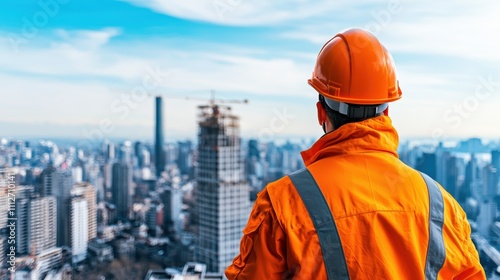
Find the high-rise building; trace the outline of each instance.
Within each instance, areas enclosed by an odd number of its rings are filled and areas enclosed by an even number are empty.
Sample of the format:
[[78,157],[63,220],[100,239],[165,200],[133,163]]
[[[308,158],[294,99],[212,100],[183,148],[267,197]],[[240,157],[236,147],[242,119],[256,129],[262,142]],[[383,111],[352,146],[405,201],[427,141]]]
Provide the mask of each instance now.
[[155,156],[154,154],[155,162],[156,177],[160,177],[162,172],[164,171],[165,161],[165,157],[163,147],[164,142],[163,127],[162,104],[162,96],[157,96],[155,100],[156,101],[155,122]]
[[439,183],[446,188],[447,182],[446,183],[447,178],[446,174],[447,168],[447,158],[449,157],[450,153],[446,151],[444,147],[442,142],[439,142],[439,143],[435,150],[436,166],[436,171],[435,169],[436,177],[432,177]]
[[96,190],[94,186],[88,183],[81,183],[75,185],[72,191],[73,196],[80,196],[87,201],[87,209],[88,217],[87,219],[88,223],[88,241],[89,241],[97,237],[97,209]]
[[415,168],[416,169],[422,172],[423,172],[435,180],[436,180],[437,172],[436,164],[437,164],[436,158],[436,154],[434,153],[423,152],[420,158],[417,162]]
[[272,142],[267,143],[266,152],[265,158],[267,163],[264,174],[264,181],[268,182],[275,181],[285,175],[282,168],[282,156],[279,152],[277,146]]
[[53,165],[49,165],[48,167],[43,170],[41,174],[41,178],[42,184],[40,192],[41,196],[47,196],[52,195],[54,191],[53,189],[57,183],[57,170]]
[[150,205],[145,217],[146,223],[147,228],[148,226],[148,231],[149,235],[154,236],[158,236],[159,233],[158,228],[159,230],[163,223],[163,205],[160,203],[155,201],[150,203]]
[[34,194],[34,190],[33,186],[18,186],[15,191],[16,200],[15,209],[15,213],[17,221],[16,226],[16,252],[19,254],[27,254],[29,251],[29,241],[28,237],[29,229],[30,201]]
[[115,147],[113,143],[106,143],[105,146],[105,158],[107,162],[113,161],[115,158]]
[[[484,199],[489,200],[493,199],[497,194],[498,188],[498,177],[497,170],[490,164],[489,164],[482,168],[482,195]],[[494,218],[496,217],[495,215]]]
[[250,139],[248,143],[248,158],[256,158],[260,160],[260,151],[259,144],[258,140],[254,139]]
[[104,164],[101,167],[103,178],[103,188],[104,194],[103,195],[104,200],[108,200],[111,198],[109,192],[110,194],[112,183],[112,169],[113,163],[109,162]]
[[36,198],[31,200],[29,222],[30,234],[30,253],[34,254],[38,254],[43,251],[54,248],[56,247],[57,221],[57,204],[54,196]]
[[71,169],[73,178],[73,180],[75,183],[79,183],[83,181],[83,168],[80,166],[76,166]]
[[192,142],[190,141],[180,141],[178,142],[177,159],[177,165],[182,175],[191,175],[192,171],[193,164],[192,161]]
[[447,152],[443,154],[444,160],[439,160],[445,165],[443,169],[445,170],[443,180],[440,184],[457,200],[459,196],[458,190],[459,191],[457,183],[458,181],[459,173],[457,159],[456,157]]
[[466,166],[465,174],[465,178],[463,186],[463,193],[460,194],[461,198],[473,197],[477,199],[481,199],[480,184],[480,173],[477,160],[475,155],[471,153],[471,157],[469,161]]
[[40,192],[41,196],[55,196],[57,200],[57,209],[58,213],[57,226],[57,246],[70,246],[69,233],[69,221],[67,212],[71,189],[72,189],[74,180],[73,175],[71,170],[58,170],[52,166],[48,166],[41,174],[42,182],[42,187]]
[[19,199],[16,204],[16,216],[17,220],[16,229],[16,247],[17,253],[21,255],[26,254],[36,255],[43,251],[56,247],[57,238],[57,203],[56,198],[52,196],[40,197],[31,196],[33,197]]
[[132,158],[133,152],[132,143],[129,141],[124,141],[119,147],[119,160],[128,164],[132,164]]
[[130,191],[132,183],[132,173],[131,169],[128,164],[119,162],[113,164],[112,171],[112,202],[116,208],[116,213],[115,218],[118,220],[124,220],[128,219],[129,207],[130,207],[131,199],[130,197],[131,191]]
[[16,250],[17,254],[21,255],[28,254],[30,249],[29,246],[29,233],[30,229],[29,228],[30,202],[30,198],[26,199],[16,199],[16,217],[17,221],[16,226]]
[[248,143],[248,151],[246,159],[245,158],[246,163],[245,168],[245,172],[247,176],[251,176],[256,174],[256,163],[260,163],[260,154],[258,141],[254,139],[250,139]]
[[71,242],[72,260],[73,263],[78,263],[86,259],[87,254],[88,236],[88,209],[87,200],[81,196],[78,196],[71,198],[70,209],[70,223],[71,231],[70,238]]
[[11,202],[9,203],[8,193],[8,189],[7,186],[4,186],[0,185],[0,201],[3,203],[0,203],[0,234],[1,236],[2,229],[6,227],[7,225],[7,220],[8,214],[9,204],[13,205]]
[[144,165],[144,149],[143,145],[140,141],[136,141],[134,144],[134,157],[136,160],[136,165],[138,168],[142,168]]
[[194,255],[196,261],[207,265],[207,271],[223,272],[239,251],[239,243],[242,236],[242,231],[247,221],[250,209],[249,188],[245,179],[243,164],[241,157],[241,141],[239,137],[239,118],[231,113],[231,108],[227,106],[212,105],[199,107],[198,161],[197,170],[196,203],[198,219],[198,232]]
[[258,140],[254,139],[248,140],[248,145],[247,156],[245,160],[245,171],[246,177],[252,190],[251,195],[252,193],[251,199],[255,200],[256,195],[262,188],[264,184],[263,181],[264,177],[263,166],[263,161],[262,161],[260,148]]
[[495,168],[497,171],[497,176],[500,180],[500,150],[494,150],[492,151],[491,152],[491,163],[494,169]]
[[173,187],[168,187],[161,193],[160,197],[164,206],[163,211],[163,220],[162,222],[165,230],[169,230],[172,227],[176,228],[176,230],[180,230],[176,226],[180,217],[181,212],[182,208],[182,189]]
[[[6,258],[10,256],[7,256],[7,248],[11,246],[7,246],[7,235],[2,235],[0,232],[0,269],[2,268],[7,260]],[[1,276],[1,272],[0,274]]]

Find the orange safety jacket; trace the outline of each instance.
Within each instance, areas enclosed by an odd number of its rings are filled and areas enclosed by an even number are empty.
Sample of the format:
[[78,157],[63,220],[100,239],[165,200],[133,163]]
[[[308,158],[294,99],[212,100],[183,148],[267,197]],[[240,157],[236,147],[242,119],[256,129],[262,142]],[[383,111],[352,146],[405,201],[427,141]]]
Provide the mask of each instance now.
[[[471,230],[465,214],[453,197],[431,179],[401,162],[397,156],[398,136],[388,116],[381,116],[360,122],[347,124],[319,139],[309,150],[301,152],[307,169],[287,176],[266,186],[259,194],[249,218],[240,246],[240,253],[225,272],[228,279],[451,279],[486,279],[484,271],[479,261],[478,253],[470,238]],[[330,214],[321,216],[322,203],[328,206]],[[318,193],[313,195],[315,187]]]

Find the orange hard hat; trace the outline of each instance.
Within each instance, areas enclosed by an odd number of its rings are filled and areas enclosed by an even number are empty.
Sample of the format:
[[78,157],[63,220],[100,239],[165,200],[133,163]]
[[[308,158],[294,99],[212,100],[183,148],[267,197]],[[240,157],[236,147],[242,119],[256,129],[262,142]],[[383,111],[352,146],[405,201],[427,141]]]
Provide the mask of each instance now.
[[342,108],[338,103],[345,106],[349,104],[362,105],[376,105],[385,104],[385,108],[378,108],[383,109],[387,108],[387,103],[401,98],[402,94],[396,75],[395,65],[391,55],[372,33],[366,30],[358,28],[351,28],[337,34],[325,44],[318,55],[314,71],[308,83],[324,97],[329,105],[335,103],[337,108],[332,109]]

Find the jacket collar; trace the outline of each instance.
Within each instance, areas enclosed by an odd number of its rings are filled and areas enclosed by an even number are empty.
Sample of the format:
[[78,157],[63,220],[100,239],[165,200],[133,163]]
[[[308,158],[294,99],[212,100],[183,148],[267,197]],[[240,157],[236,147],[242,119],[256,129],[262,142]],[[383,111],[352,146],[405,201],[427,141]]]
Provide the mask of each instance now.
[[373,151],[382,152],[386,152],[398,157],[396,150],[397,150],[399,139],[397,132],[393,126],[391,119],[387,116],[378,116],[380,117],[371,118],[360,122],[350,123],[343,126],[336,130],[326,134],[316,141],[310,149],[300,152],[306,167],[323,158],[345,154],[361,153]]

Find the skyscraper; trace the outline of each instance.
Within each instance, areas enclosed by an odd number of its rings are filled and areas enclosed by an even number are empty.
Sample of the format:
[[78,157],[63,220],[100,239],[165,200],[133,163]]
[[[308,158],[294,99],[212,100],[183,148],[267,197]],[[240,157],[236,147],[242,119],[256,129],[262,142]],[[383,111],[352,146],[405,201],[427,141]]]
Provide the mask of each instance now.
[[179,141],[178,144],[177,157],[176,162],[177,160],[177,165],[182,175],[188,175],[191,173],[192,169],[192,142],[190,141]]
[[105,146],[105,156],[106,162],[113,161],[115,157],[115,147],[113,143],[106,143]]
[[116,208],[116,216],[115,216],[117,220],[126,220],[128,217],[129,208],[130,204],[130,190],[132,182],[132,173],[129,166],[125,163],[118,162],[113,164],[112,171],[112,201]]
[[16,188],[16,199],[15,210],[17,220],[16,227],[16,252],[19,254],[27,254],[29,251],[29,229],[30,201],[34,193],[34,188],[31,186],[21,186]]
[[134,156],[136,160],[136,165],[138,168],[142,168],[144,165],[144,157],[143,153],[144,149],[143,145],[140,141],[136,141],[134,144]]
[[97,213],[96,188],[92,185],[88,183],[81,183],[75,185],[72,191],[73,196],[80,196],[87,201],[87,207],[88,219],[87,217],[88,225],[88,239],[89,241],[97,237]]
[[491,153],[491,163],[494,169],[495,168],[497,171],[497,177],[500,181],[500,150],[492,150]]
[[69,221],[67,212],[71,189],[73,186],[73,176],[71,170],[58,170],[50,165],[41,173],[42,181],[42,188],[40,192],[42,196],[55,196],[57,200],[57,209],[58,213],[57,226],[57,246],[70,246],[69,233]]
[[52,196],[45,197],[33,197],[20,199],[16,204],[16,217],[19,222],[16,226],[16,234],[17,254],[31,254],[36,255],[45,250],[57,247],[56,246],[57,226],[57,205],[56,198]]
[[57,206],[55,197],[50,196],[48,197],[36,198],[31,200],[29,222],[29,226],[30,230],[29,234],[30,246],[30,253],[37,254],[48,249],[56,248],[57,218]]
[[146,214],[145,221],[146,219],[146,225],[148,228],[148,234],[151,236],[158,236],[159,231],[158,230],[163,224],[163,204],[157,201],[152,201]]
[[78,263],[82,261],[86,258],[87,253],[88,237],[88,210],[87,201],[82,196],[76,196],[71,198],[70,209],[70,222],[71,232],[70,236],[72,253],[72,263]]
[[463,186],[464,186],[463,195],[462,193],[461,198],[473,197],[477,199],[481,198],[480,190],[479,169],[476,157],[474,154],[471,154],[471,158],[466,166],[465,174],[465,178]]
[[7,212],[9,207],[8,190],[7,186],[4,186],[0,185],[0,198],[2,202],[1,204],[0,202],[0,234],[1,236],[2,229],[6,227],[7,225]]
[[49,164],[49,166],[43,170],[41,174],[41,178],[42,184],[40,192],[41,195],[44,196],[52,195],[53,191],[53,189],[55,186],[57,182],[56,175],[57,170],[56,169],[53,165]]
[[[8,260],[5,258],[9,256],[6,255],[7,249],[7,235],[4,235],[0,234],[0,253],[1,251],[0,258],[0,262],[2,265],[2,266],[4,265],[6,260]],[[1,269],[1,265],[0,267]]]
[[163,217],[163,225],[166,231],[170,230],[171,227],[175,227],[178,222],[182,208],[182,190],[179,188],[172,187],[168,187],[161,193],[160,197],[164,206],[163,211],[164,212]]
[[425,173],[429,176],[434,179],[437,177],[436,166],[437,165],[436,154],[434,153],[423,152],[415,167],[418,170]]
[[457,158],[448,152],[443,154],[443,160],[440,160],[440,162],[444,163],[445,167],[441,167],[445,170],[443,180],[441,184],[455,199],[458,199],[459,197],[457,182],[459,175],[458,173]]
[[[497,194],[498,182],[497,170],[490,163],[482,168],[482,195],[485,200],[490,200],[494,198]],[[496,215],[492,217],[495,219]]]
[[198,162],[196,196],[196,206],[198,210],[198,233],[194,255],[196,261],[206,264],[209,271],[222,273],[239,251],[239,243],[242,236],[242,230],[246,224],[250,210],[249,191],[244,175],[244,170],[241,155],[239,132],[239,119],[231,113],[231,108],[226,106],[211,105],[207,106],[199,106]]
[[162,96],[157,96],[155,100],[156,101],[155,122],[155,167],[156,177],[160,177],[162,172],[164,171],[165,160],[163,148],[163,144],[164,140],[163,136],[162,105]]

